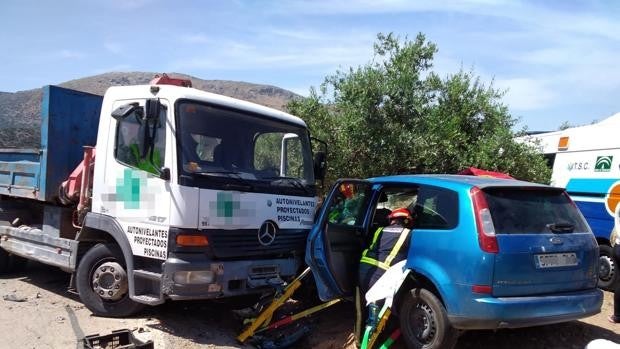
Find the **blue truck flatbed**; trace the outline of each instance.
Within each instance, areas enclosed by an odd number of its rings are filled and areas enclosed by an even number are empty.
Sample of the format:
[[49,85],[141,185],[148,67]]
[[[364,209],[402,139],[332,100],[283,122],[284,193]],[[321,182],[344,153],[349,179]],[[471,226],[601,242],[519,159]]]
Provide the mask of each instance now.
[[55,202],[59,186],[83,158],[83,146],[88,145],[94,146],[96,142],[99,118],[103,97],[91,94],[54,86],[44,86],[43,91],[41,110],[41,140],[39,148],[12,148],[0,149],[0,195],[32,199],[49,202]]

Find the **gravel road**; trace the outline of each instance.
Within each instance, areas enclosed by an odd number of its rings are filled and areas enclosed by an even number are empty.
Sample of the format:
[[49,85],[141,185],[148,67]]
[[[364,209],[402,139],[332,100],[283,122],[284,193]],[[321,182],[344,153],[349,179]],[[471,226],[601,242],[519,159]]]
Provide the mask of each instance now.
[[[220,302],[169,302],[161,306],[150,308],[133,318],[125,319],[111,319],[95,317],[81,304],[77,296],[66,291],[69,275],[55,268],[36,263],[30,263],[26,270],[0,277],[0,348],[76,348],[78,338],[93,334],[106,334],[118,329],[131,329],[137,338],[144,340],[153,339],[156,348],[253,348],[248,345],[241,345],[234,339],[241,327],[240,323],[230,312],[231,304]],[[583,348],[590,341],[597,338],[608,339],[620,344],[620,325],[607,322],[606,318],[612,310],[612,293],[606,292],[602,313],[585,319],[561,324],[521,329],[493,331],[472,331],[462,334],[457,344],[457,349],[476,348]],[[326,310],[313,320],[313,332],[297,346],[301,348],[354,348],[351,332],[354,310],[350,304],[343,303]],[[396,348],[404,347],[397,344]]]

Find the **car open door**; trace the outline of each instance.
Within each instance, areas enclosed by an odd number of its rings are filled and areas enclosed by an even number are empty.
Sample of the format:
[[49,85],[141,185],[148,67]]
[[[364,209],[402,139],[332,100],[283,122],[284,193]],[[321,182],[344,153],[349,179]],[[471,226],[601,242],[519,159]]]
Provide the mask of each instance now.
[[349,179],[341,179],[335,183],[323,205],[316,223],[309,234],[306,249],[306,262],[312,270],[320,299],[324,301],[352,294],[357,283],[357,271],[363,243],[365,238],[372,184],[368,181]]

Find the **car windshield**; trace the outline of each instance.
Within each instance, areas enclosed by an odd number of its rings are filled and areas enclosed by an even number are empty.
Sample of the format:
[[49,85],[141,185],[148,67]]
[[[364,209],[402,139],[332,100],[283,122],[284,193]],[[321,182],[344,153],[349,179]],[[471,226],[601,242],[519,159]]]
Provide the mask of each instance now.
[[220,182],[243,183],[247,185],[258,186],[264,185],[303,189],[309,186],[314,186],[314,178],[308,132],[305,127],[266,116],[190,101],[182,101],[177,105],[178,125],[178,145],[181,162],[179,166],[181,175],[215,179]]
[[484,190],[496,233],[501,234],[530,234],[553,233],[578,233],[589,232],[589,229],[579,211],[562,190],[554,189],[543,189],[533,188],[529,189],[517,188],[489,188]]

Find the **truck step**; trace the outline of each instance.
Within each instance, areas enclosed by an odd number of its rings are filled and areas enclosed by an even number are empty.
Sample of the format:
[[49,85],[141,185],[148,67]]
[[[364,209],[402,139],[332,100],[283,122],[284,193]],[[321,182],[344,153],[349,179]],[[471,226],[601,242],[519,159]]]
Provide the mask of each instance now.
[[147,279],[155,281],[160,281],[161,279],[161,274],[159,273],[149,271],[145,270],[137,269],[133,271],[134,275],[134,277],[138,277],[140,278]]
[[136,295],[132,297],[131,297],[134,301],[145,304],[152,305],[156,305],[164,303],[164,299],[156,295],[148,294],[145,294],[141,295]]

